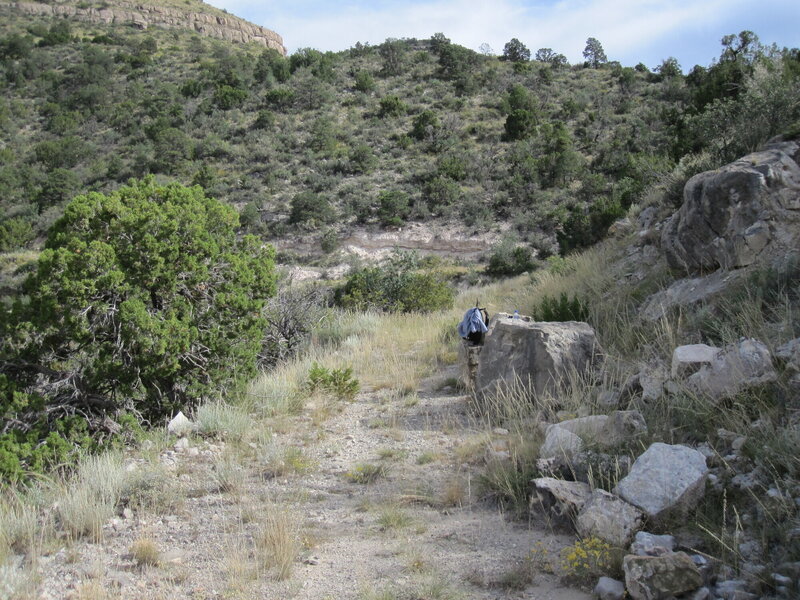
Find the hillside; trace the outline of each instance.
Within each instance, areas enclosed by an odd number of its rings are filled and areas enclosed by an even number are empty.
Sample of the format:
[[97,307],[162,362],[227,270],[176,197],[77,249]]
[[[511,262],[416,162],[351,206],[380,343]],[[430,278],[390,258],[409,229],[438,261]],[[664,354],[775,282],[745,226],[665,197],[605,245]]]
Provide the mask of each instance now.
[[[198,24],[207,20],[245,32],[247,24],[193,2],[162,7],[127,4],[0,5],[0,274],[0,598],[25,599],[328,597],[376,600],[545,597],[579,600],[599,583],[604,598],[784,599],[797,596],[800,571],[800,257],[800,50],[765,46],[749,31],[725,37],[718,61],[685,74],[670,58],[654,68],[609,63],[591,38],[585,64],[570,65],[549,48],[534,55],[513,39],[499,58],[453,45],[443,34],[326,54],[307,48],[288,57],[258,39],[239,44]],[[476,302],[492,315],[484,346],[463,343],[456,325]]]
[[[733,159],[733,153],[753,149],[715,145],[737,126],[724,111],[705,119],[696,116],[715,99],[732,99],[742,91],[721,85],[726,77],[740,80],[753,74],[759,61],[794,72],[797,54],[769,51],[749,37],[727,42],[718,65],[683,77],[669,60],[652,72],[641,63],[634,68],[600,61],[595,68],[565,65],[558,54],[543,48],[537,61],[498,60],[450,43],[441,33],[430,40],[391,40],[375,48],[356,44],[351,50],[334,54],[305,49],[288,58],[256,44],[232,44],[182,28],[141,30],[121,21],[99,23],[29,14],[3,5],[0,124],[4,141],[0,186],[3,214],[1,248],[34,247],[71,197],[88,190],[106,191],[145,174],[202,185],[209,194],[239,208],[244,228],[285,248],[282,260],[333,263],[342,259],[329,256],[339,245],[360,247],[363,235],[409,223],[426,223],[429,238],[446,231],[486,250],[503,235],[542,256],[593,243],[629,205],[641,201],[648,184],[666,179],[687,152],[714,151],[678,177]],[[757,137],[779,133],[790,115],[761,125]],[[199,5],[188,10],[220,18],[219,12]],[[63,3],[57,9],[96,10]]]

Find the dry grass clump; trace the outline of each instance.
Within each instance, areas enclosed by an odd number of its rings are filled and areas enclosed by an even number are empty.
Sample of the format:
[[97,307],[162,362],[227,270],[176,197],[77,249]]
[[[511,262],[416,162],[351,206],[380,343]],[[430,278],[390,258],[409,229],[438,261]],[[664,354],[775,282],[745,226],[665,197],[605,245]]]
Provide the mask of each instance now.
[[388,473],[388,466],[384,464],[360,463],[344,475],[350,482],[362,484],[368,484],[373,483],[378,480],[385,477]]
[[212,436],[234,442],[242,441],[253,428],[252,418],[241,408],[220,400],[205,403],[198,408],[195,417],[198,431],[201,435]]
[[245,470],[240,464],[236,456],[226,451],[214,461],[213,470],[214,480],[218,488],[222,492],[234,494],[240,492],[244,486],[246,480],[247,474]]
[[150,538],[139,538],[133,542],[129,551],[132,558],[140,568],[150,566],[158,566],[161,561],[161,553],[155,541]]
[[405,528],[411,525],[413,521],[412,517],[405,511],[399,507],[394,505],[390,505],[382,508],[379,512],[376,522],[381,531],[390,531]]
[[254,544],[256,560],[260,570],[270,572],[276,580],[285,580],[291,576],[294,564],[302,548],[302,541],[298,524],[292,515],[286,509],[281,509],[276,506],[265,507],[265,516],[261,524],[257,527],[254,537]]

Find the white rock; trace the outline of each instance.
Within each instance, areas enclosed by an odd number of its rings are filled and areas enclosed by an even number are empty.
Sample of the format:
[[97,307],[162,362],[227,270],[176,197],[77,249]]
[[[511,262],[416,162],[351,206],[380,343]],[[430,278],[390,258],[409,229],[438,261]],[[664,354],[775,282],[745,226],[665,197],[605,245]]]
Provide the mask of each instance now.
[[696,372],[703,366],[710,364],[719,349],[705,344],[692,344],[678,347],[673,351],[671,369],[671,375],[673,379],[685,378]]
[[177,451],[185,450],[189,448],[190,444],[189,439],[185,437],[181,437],[174,445],[174,449]]
[[575,517],[583,507],[591,495],[591,489],[588,484],[577,481],[567,481],[550,477],[541,477],[533,480],[533,492],[530,499],[530,508],[532,515],[542,512],[553,515],[557,518],[571,523]]
[[697,504],[704,494],[705,481],[708,470],[705,457],[699,452],[688,447],[657,442],[651,445],[634,463],[629,474],[619,482],[616,491],[623,499],[643,510],[650,518],[657,519],[673,514],[684,515]]
[[179,436],[184,436],[194,431],[195,425],[181,412],[178,413],[168,424],[167,429],[169,433]]
[[634,541],[631,545],[630,550],[631,554],[642,556],[658,556],[673,552],[675,544],[675,538],[670,535],[656,535],[642,531],[636,533]]

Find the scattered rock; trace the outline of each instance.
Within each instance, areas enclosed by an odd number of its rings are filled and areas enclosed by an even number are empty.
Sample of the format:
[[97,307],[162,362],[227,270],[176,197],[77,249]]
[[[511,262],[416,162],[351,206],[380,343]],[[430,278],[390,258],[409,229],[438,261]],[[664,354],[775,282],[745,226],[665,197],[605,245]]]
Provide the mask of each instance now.
[[491,395],[517,381],[533,390],[537,394],[551,393],[559,390],[571,376],[585,374],[591,370],[599,358],[599,348],[593,328],[586,323],[576,322],[535,322],[523,319],[513,319],[501,312],[491,321],[479,359],[475,388],[479,396]]
[[194,431],[195,425],[181,411],[167,424],[167,431],[171,434],[178,436],[184,436]]
[[554,516],[560,525],[571,524],[591,495],[591,487],[586,483],[574,481],[567,481],[550,477],[533,479],[533,492],[530,499],[530,510],[532,515],[543,513]]
[[601,489],[595,489],[579,514],[576,523],[576,528],[579,534],[583,537],[595,536],[615,547],[627,547],[634,535],[642,526],[644,519],[644,514],[637,508],[615,496]]
[[188,449],[190,445],[189,439],[185,437],[181,437],[174,445],[174,449],[177,451],[180,451]]
[[777,380],[777,374],[773,366],[769,350],[762,342],[749,338],[744,338],[738,342],[727,346],[716,353],[709,364],[704,366],[687,379],[687,387],[695,392],[704,394],[714,400],[731,397],[748,388]]
[[566,420],[558,423],[553,427],[558,427],[566,430],[578,436],[585,442],[591,444],[602,443],[602,434],[609,416],[603,415],[592,415],[590,416],[582,417]]
[[630,596],[634,600],[663,600],[698,589],[703,583],[701,575],[691,558],[683,551],[662,556],[642,556],[628,555],[624,558],[623,565],[626,587]]
[[625,586],[623,582],[607,577],[600,577],[598,582],[593,591],[594,596],[600,600],[622,600],[625,596]]
[[674,550],[675,542],[675,538],[670,535],[655,535],[644,531],[640,531],[635,534],[635,539],[630,548],[630,553],[639,556],[660,556],[670,553]]
[[671,375],[673,379],[685,378],[695,373],[702,367],[711,363],[719,349],[705,344],[692,344],[678,347],[673,351],[671,369]]
[[688,447],[657,442],[651,445],[634,463],[629,474],[619,482],[616,491],[623,499],[645,511],[650,518],[659,519],[674,515],[686,515],[689,510],[695,507],[703,495],[706,475],[708,471],[705,458],[701,453]]
[[615,408],[619,406],[621,398],[621,393],[613,390],[603,390],[597,394],[596,402],[599,407],[604,409]]

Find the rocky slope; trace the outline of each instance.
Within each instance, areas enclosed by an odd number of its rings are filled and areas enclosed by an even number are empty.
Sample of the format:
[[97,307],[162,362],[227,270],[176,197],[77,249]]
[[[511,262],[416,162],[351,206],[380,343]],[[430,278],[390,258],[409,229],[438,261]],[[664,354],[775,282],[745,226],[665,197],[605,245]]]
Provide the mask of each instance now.
[[286,52],[281,36],[273,31],[228,14],[212,14],[217,11],[210,6],[208,12],[197,12],[140,3],[118,2],[105,2],[99,7],[70,4],[62,2],[49,4],[26,2],[0,2],[0,7],[30,15],[63,17],[92,23],[115,24],[128,24],[139,29],[153,27],[190,29],[207,36],[239,43],[253,43],[277,50],[285,56]]

